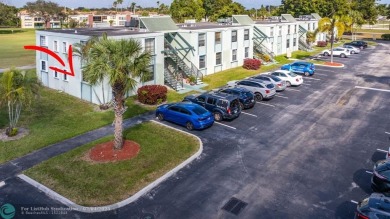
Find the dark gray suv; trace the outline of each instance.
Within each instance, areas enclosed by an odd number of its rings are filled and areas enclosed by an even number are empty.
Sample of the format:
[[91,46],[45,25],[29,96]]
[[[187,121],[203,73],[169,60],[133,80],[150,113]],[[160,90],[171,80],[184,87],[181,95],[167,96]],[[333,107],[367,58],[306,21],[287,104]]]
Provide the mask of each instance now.
[[367,198],[366,198],[360,202],[358,204],[355,215],[355,219],[386,219],[390,218],[390,198],[382,194],[378,193],[373,193]]
[[215,121],[220,121],[224,119],[229,120],[235,119],[240,115],[241,111],[240,102],[237,96],[223,93],[204,93],[199,95],[190,95],[185,97],[183,101],[189,101],[198,104],[202,106],[208,110],[213,113]]

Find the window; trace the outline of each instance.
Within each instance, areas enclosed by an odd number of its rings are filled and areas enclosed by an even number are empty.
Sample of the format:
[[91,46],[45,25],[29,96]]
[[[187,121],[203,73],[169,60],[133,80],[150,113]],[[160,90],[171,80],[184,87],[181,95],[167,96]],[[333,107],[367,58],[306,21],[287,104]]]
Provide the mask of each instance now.
[[207,99],[207,104],[215,105],[217,99],[210,97]]
[[58,41],[54,41],[53,44],[53,51],[58,52]]
[[296,47],[297,39],[295,37],[293,40],[293,47]]
[[249,47],[245,47],[245,52],[244,57],[247,58],[249,57]]
[[232,50],[232,61],[237,61],[237,49],[233,49],[235,50]]
[[43,71],[47,71],[47,62],[45,61],[41,61],[41,70]]
[[64,81],[68,81],[68,77],[67,79],[68,75],[67,74],[63,74],[63,79]]
[[221,52],[217,52],[219,53],[216,53],[216,65],[221,65]]
[[231,37],[232,42],[237,42],[237,31],[235,30],[236,31],[232,31],[232,39]]
[[180,111],[180,108],[176,106],[171,106],[173,107],[168,108],[173,111],[178,112]]
[[274,33],[274,27],[271,27],[270,30],[270,37],[273,37]]
[[58,72],[56,71],[52,72],[54,73],[54,78],[58,78]]
[[199,57],[199,68],[202,69],[206,67],[206,56],[204,55],[200,56]]
[[289,48],[290,46],[290,39],[287,39],[286,44],[286,48]]
[[40,46],[46,46],[46,36],[40,36]]
[[205,102],[205,97],[204,96],[200,96],[196,98],[196,101],[203,103]]
[[290,25],[288,25],[288,34],[290,34]]
[[202,47],[205,46],[205,34],[203,33],[204,34],[199,34],[198,37],[198,47]]
[[187,109],[181,108],[180,107],[180,112],[187,115],[191,115],[191,114]]
[[249,29],[245,29],[244,32],[244,40],[249,40]]
[[294,33],[297,33],[297,25],[295,25],[294,28]]
[[151,39],[145,39],[145,51],[148,51],[152,53],[150,54],[155,54],[155,39],[153,38],[149,38]]
[[62,53],[67,53],[67,43],[65,42],[63,42],[62,47],[63,47],[62,51],[64,52]]
[[215,44],[221,44],[221,32],[216,32],[215,35]]
[[150,81],[154,80],[154,65],[150,65],[148,68],[149,72],[146,76],[146,81]]
[[279,36],[283,35],[282,34],[282,26],[279,26]]

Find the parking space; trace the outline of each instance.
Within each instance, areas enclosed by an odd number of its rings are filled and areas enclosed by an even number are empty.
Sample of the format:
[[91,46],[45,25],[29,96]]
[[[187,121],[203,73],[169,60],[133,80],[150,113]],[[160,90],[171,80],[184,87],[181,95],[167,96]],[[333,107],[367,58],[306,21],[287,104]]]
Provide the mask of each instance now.
[[[301,86],[289,87],[283,92],[278,92],[272,100],[257,102],[253,108],[244,110],[239,117],[231,121],[222,121],[203,131],[194,131],[204,142],[205,151],[201,158],[177,175],[177,179],[165,183],[153,192],[153,199],[142,198],[136,208],[151,213],[156,207],[160,209],[158,213],[162,218],[171,218],[178,215],[188,218],[233,218],[221,208],[230,198],[234,197],[247,203],[247,207],[240,214],[240,218],[263,218],[353,218],[357,202],[368,196],[372,192],[370,184],[375,162],[385,158],[390,145],[390,94],[381,80],[367,81],[360,77],[361,72],[368,72],[373,78],[388,74],[390,63],[377,58],[390,49],[390,44],[380,44],[378,50],[368,49],[350,59],[334,58],[345,65],[344,69],[316,66],[316,73],[311,77],[304,77],[304,82]],[[370,71],[370,66],[381,65],[376,71]],[[362,62],[363,57],[372,63]]]

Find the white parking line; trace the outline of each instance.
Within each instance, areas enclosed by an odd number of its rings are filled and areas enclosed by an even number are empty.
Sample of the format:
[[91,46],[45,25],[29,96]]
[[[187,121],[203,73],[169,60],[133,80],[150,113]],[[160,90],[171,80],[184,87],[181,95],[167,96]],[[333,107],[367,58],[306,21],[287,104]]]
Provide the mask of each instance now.
[[358,202],[353,200],[349,200],[353,203],[356,204],[358,204]]
[[281,96],[279,95],[274,95],[277,97],[288,99],[288,97]]
[[245,114],[250,116],[257,117],[257,115],[252,114],[244,112],[240,112],[243,114]]
[[296,92],[300,92],[302,91],[292,88],[287,88],[287,90],[296,91]]
[[268,104],[260,102],[257,102],[257,104],[268,105],[266,106],[277,107],[274,105]]
[[304,85],[309,85],[310,86],[312,84],[308,83],[304,83]]
[[366,173],[371,174],[372,174],[374,173],[370,171],[366,171]]
[[227,127],[232,129],[236,129],[236,128],[228,125],[222,124],[224,123],[215,122],[214,123]]
[[385,89],[371,88],[367,87],[355,86],[355,88],[361,89],[372,90],[379,91],[390,92],[390,90]]
[[318,81],[322,79],[313,78],[309,77],[305,77],[304,79],[317,80],[318,80]]
[[388,151],[381,149],[376,149],[377,151],[387,153]]
[[390,135],[390,132],[385,132],[385,133]]

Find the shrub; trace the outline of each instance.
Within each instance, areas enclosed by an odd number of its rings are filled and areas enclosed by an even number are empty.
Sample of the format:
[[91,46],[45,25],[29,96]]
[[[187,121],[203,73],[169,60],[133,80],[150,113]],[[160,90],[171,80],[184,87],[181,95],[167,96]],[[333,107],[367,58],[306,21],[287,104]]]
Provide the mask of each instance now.
[[265,62],[270,62],[271,61],[271,57],[267,54],[260,54],[260,58]]
[[317,43],[317,47],[326,47],[327,46],[327,42],[325,41],[318,41]]
[[250,70],[257,70],[259,69],[261,65],[261,61],[258,59],[248,59],[250,58],[246,59],[245,58],[243,68]]
[[390,34],[382,34],[381,37],[383,40],[390,40]]
[[146,104],[153,105],[166,101],[167,97],[167,89],[165,86],[161,85],[147,85],[143,86],[138,89],[137,94],[139,102]]
[[6,130],[6,134],[8,137],[12,137],[17,135],[18,133],[18,128],[7,128]]

